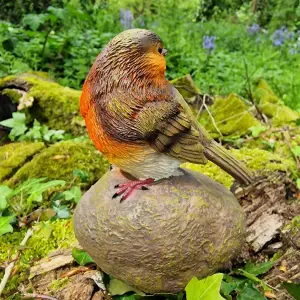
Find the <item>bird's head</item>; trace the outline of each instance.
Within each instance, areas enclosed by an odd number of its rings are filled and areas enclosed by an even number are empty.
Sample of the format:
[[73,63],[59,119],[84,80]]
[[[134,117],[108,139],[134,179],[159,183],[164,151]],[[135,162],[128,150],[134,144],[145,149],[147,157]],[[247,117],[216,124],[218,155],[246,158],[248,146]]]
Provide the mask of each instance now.
[[166,69],[166,64],[165,57],[167,50],[163,48],[163,43],[160,37],[153,32],[143,29],[131,29],[122,32],[113,38],[108,44],[99,56],[96,62],[98,61],[97,68],[98,70],[102,69],[102,73],[107,75],[109,74],[110,80],[116,81],[121,80],[130,81],[138,79],[143,80],[146,78],[152,80],[158,81],[161,79],[166,79],[164,73]]

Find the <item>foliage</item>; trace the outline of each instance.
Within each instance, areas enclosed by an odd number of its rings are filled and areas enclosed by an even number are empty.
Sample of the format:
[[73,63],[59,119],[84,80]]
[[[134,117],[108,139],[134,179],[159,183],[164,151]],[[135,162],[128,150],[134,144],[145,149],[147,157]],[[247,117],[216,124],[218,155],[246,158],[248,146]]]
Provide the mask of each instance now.
[[187,300],[219,300],[224,299],[219,293],[223,276],[223,274],[219,273],[218,273],[211,276],[205,278],[199,281],[196,277],[192,278],[185,288],[187,296]]
[[94,261],[85,251],[81,249],[73,248],[72,251],[72,255],[73,257],[79,265],[83,266],[89,263],[95,262]]
[[28,128],[26,124],[26,117],[25,113],[14,112],[11,119],[8,119],[0,122],[0,124],[11,129],[9,136],[11,141],[36,141],[55,142],[66,139],[70,138],[70,135],[65,135],[65,130],[50,130],[46,125],[42,125],[35,119],[33,123],[33,127]]
[[[58,7],[50,6],[41,13],[32,13],[25,15],[19,25],[4,22],[0,22],[0,60],[4,62],[0,69],[0,76],[19,73],[29,69],[50,71],[61,83],[79,89],[96,56],[111,38],[123,29],[130,27],[144,27],[155,31],[160,35],[169,51],[167,57],[167,77],[171,79],[190,73],[202,91],[212,94],[226,95],[233,92],[248,98],[245,64],[247,63],[249,79],[253,85],[261,76],[267,79],[286,104],[295,109],[300,109],[298,98],[300,87],[300,78],[296,75],[300,61],[300,53],[299,34],[295,25],[299,21],[300,7],[296,0],[290,0],[291,7],[280,1],[267,1],[269,5],[262,4],[255,8],[252,18],[250,1],[199,1],[189,1],[180,5],[174,0],[161,2],[141,3],[134,1],[111,1],[103,3],[89,1],[84,5],[79,2]],[[260,25],[266,26],[270,21],[270,26],[264,28],[253,22],[262,20]],[[246,14],[250,16],[246,21],[242,15]],[[229,22],[230,15],[236,22]],[[199,13],[204,10],[211,15]],[[270,19],[274,14],[278,16]]]
[[291,295],[297,300],[300,300],[300,284],[292,283],[289,282],[285,282],[281,284],[282,287],[286,289],[289,293]]

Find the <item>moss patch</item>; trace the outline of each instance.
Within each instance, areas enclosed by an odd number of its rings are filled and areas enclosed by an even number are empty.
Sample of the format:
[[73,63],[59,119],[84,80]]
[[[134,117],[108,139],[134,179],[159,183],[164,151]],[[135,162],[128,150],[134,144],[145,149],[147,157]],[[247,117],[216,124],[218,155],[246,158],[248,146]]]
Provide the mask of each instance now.
[[[0,87],[4,87],[17,82],[21,86],[26,86],[28,91],[26,97],[28,98],[33,97],[34,101],[33,105],[30,109],[29,112],[32,118],[36,118],[52,129],[62,129],[77,136],[82,134],[85,132],[85,128],[82,124],[82,122],[78,122],[78,118],[83,120],[79,112],[79,102],[81,91],[76,90],[66,87],[64,87],[48,79],[49,78],[40,77],[34,74],[24,74],[20,76],[9,76],[0,80]],[[5,94],[9,95],[11,92],[6,90]],[[13,100],[17,96],[13,93]]]
[[[237,159],[238,159],[247,165],[247,167],[255,171],[258,170],[262,173],[266,174],[275,171],[283,171],[287,172],[291,171],[295,169],[295,164],[292,160],[284,159],[278,155],[259,149],[251,149],[243,148],[241,149],[231,149],[230,152],[234,154]],[[233,184],[234,179],[228,174],[216,165],[209,161],[206,165],[198,165],[190,163],[186,163],[182,166],[189,169],[200,172],[206,175],[219,182],[228,188]]]
[[[53,222],[50,221],[37,223],[34,227],[34,232],[32,236],[28,241],[25,248],[22,252],[22,254],[16,265],[20,271],[9,280],[5,290],[5,294],[18,287],[20,283],[26,281],[28,278],[28,270],[31,261],[47,256],[49,252],[56,250],[56,249],[67,248],[71,247],[77,243],[76,239],[74,235],[73,226],[71,220],[57,220]],[[26,231],[25,228],[19,232],[9,233],[0,237],[0,262],[7,261],[9,250],[12,256],[16,253],[18,247],[25,235]],[[0,278],[2,278],[4,273],[0,270]]]
[[69,183],[73,178],[73,173],[74,169],[79,169],[85,171],[89,176],[86,186],[89,186],[99,179],[107,170],[109,165],[107,161],[95,148],[90,140],[77,141],[75,140],[69,140],[56,143],[45,149],[40,153],[35,156],[32,160],[19,169],[9,181],[8,183],[12,185],[23,181],[29,178],[37,178],[46,177],[50,180],[57,179],[65,180]]
[[200,93],[200,89],[197,87],[189,74],[186,75],[182,77],[178,78],[177,78],[169,82],[174,85],[187,102],[192,103],[196,99],[196,95]]
[[35,154],[42,150],[46,146],[42,142],[30,143],[23,142],[21,143],[11,143],[0,147],[0,182],[12,175],[15,171],[19,168],[31,157]]
[[[259,120],[256,120],[250,111],[250,107],[248,107],[237,95],[231,94],[226,98],[215,98],[213,105],[209,107],[209,109],[215,121],[216,125],[223,136],[241,136],[249,132],[249,128],[260,124]],[[213,137],[219,137],[219,134],[212,122],[212,120],[207,111],[204,111],[201,115],[199,119],[200,123],[206,128]]]
[[289,124],[294,122],[300,118],[300,114],[286,106],[285,106],[275,94],[265,80],[259,79],[255,92],[255,96],[256,100],[259,104],[259,106],[264,114],[269,118],[271,118],[273,127],[280,126]]

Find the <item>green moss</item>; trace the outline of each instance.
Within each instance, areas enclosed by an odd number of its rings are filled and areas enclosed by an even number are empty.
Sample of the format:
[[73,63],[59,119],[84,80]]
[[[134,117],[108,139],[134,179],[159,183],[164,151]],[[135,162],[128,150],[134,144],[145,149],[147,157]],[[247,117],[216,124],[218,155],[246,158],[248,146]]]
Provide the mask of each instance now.
[[[231,149],[230,152],[234,154],[237,159],[238,159],[247,165],[247,167],[255,171],[259,170],[260,173],[266,174],[270,173],[274,171],[283,171],[287,172],[295,170],[295,163],[291,160],[283,158],[276,154],[271,153],[267,151],[259,149],[251,149],[243,148],[241,149]],[[195,171],[198,171],[206,175],[219,182],[228,188],[233,184],[233,178],[228,174],[220,168],[211,162],[206,163],[208,164],[203,165],[199,165],[187,163],[182,166]]]
[[[72,222],[71,220],[57,220],[53,222],[48,221],[46,222],[40,222],[33,226],[34,232],[32,236],[28,241],[19,259],[16,264],[20,271],[10,279],[4,293],[6,293],[18,287],[20,283],[28,279],[28,269],[32,261],[42,258],[47,256],[49,252],[53,251],[57,249],[73,247],[77,242],[74,234]],[[9,252],[13,255],[15,254],[20,244],[26,233],[26,229],[22,229],[20,232],[8,233],[0,237],[0,262],[7,261]],[[3,278],[3,270],[0,273],[0,278]]]
[[72,140],[59,142],[50,146],[37,155],[29,162],[19,169],[9,181],[10,184],[15,184],[30,178],[35,178],[46,177],[50,180],[57,179],[65,180],[69,182],[73,180],[73,173],[74,169],[79,169],[88,173],[88,182],[85,184],[88,186],[92,184],[100,178],[106,171],[109,165],[107,161],[95,148],[90,140],[86,139],[87,140],[80,141]]
[[19,101],[22,96],[20,93],[13,89],[5,89],[1,91],[2,94],[8,96],[13,103],[19,103]]
[[200,89],[197,87],[189,74],[186,75],[182,77],[178,78],[177,78],[171,81],[170,81],[177,89],[187,102],[192,103],[196,98],[195,96],[200,93]]
[[[231,94],[226,98],[215,98],[213,105],[209,107],[211,113],[216,125],[223,136],[241,136],[249,132],[249,128],[261,124],[254,117],[250,112],[250,108],[235,94]],[[213,137],[219,137],[219,134],[213,123],[211,118],[207,111],[204,111],[201,115],[199,119],[200,123],[208,130]]]
[[27,160],[35,154],[42,150],[46,146],[42,142],[30,143],[22,142],[20,143],[11,143],[0,147],[0,182],[12,175],[15,171],[19,169]]
[[[64,87],[52,81],[47,77],[44,76],[40,77],[39,74],[27,74],[29,73],[18,76],[9,76],[0,80],[0,86],[4,87],[15,81],[20,82],[28,87],[27,98],[32,97],[34,98],[34,103],[29,112],[32,118],[35,118],[41,121],[51,129],[63,129],[66,131],[71,133],[76,136],[83,134],[85,131],[85,127],[83,123],[78,122],[78,118],[83,120],[79,112],[79,102],[81,91],[76,90],[66,87]],[[73,121],[75,118],[76,122]]]
[[283,230],[281,231],[286,232],[292,232],[294,234],[299,233],[300,229],[300,215],[299,215],[295,217],[283,228]]
[[286,106],[282,103],[272,90],[265,80],[261,79],[258,82],[255,92],[255,96],[256,100],[259,104],[259,106],[264,114],[271,119],[272,125],[276,127],[289,124],[294,122],[300,118],[300,114]]
[[55,291],[57,291],[61,289],[67,285],[70,281],[70,279],[66,277],[67,278],[63,278],[59,279],[53,281],[50,286],[50,290]]

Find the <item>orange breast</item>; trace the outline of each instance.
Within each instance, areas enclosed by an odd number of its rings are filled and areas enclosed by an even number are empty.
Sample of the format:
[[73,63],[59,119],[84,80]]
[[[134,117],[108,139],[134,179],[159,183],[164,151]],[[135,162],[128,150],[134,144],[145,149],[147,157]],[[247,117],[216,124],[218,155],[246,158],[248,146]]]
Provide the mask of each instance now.
[[127,161],[131,159],[132,155],[138,155],[143,152],[146,148],[150,147],[146,143],[142,145],[138,144],[123,143],[116,140],[111,137],[107,134],[101,124],[97,119],[94,107],[91,105],[85,117],[85,121],[88,132],[90,137],[94,143],[97,149],[105,155],[112,164],[121,165],[123,161]]

